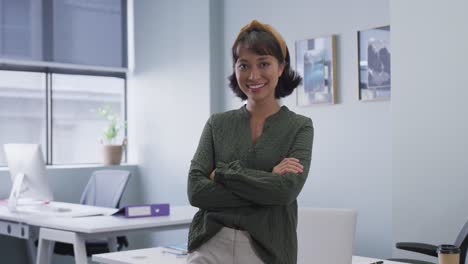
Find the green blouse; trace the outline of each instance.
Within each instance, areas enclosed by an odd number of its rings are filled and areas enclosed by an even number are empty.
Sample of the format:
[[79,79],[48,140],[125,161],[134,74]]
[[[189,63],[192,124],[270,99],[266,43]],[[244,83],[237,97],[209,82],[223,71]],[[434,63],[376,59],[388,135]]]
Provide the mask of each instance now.
[[[248,231],[251,236],[254,249],[265,263],[293,264],[297,262],[297,238],[296,234],[297,218],[297,198],[307,178],[311,159],[313,136],[313,127],[311,119],[294,113],[285,106],[265,120],[263,132],[253,145],[251,137],[250,114],[244,105],[239,109],[212,115],[207,122],[202,133],[199,144],[191,164],[188,179],[188,197],[191,205],[200,208],[194,217],[189,232],[189,251],[193,251],[209,240],[223,227],[237,228]],[[281,175],[271,173],[274,167],[286,157],[296,157],[304,167],[303,173],[288,173]],[[214,181],[209,179],[209,174],[216,168]]]

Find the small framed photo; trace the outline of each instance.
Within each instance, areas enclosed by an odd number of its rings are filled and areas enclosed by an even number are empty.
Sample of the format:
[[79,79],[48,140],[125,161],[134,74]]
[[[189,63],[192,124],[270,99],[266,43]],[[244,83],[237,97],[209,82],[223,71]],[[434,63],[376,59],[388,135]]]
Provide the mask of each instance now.
[[335,49],[335,36],[328,36],[296,41],[295,45],[296,51],[296,70],[303,78],[303,84],[297,88],[297,105],[302,106],[307,106],[321,104],[335,104],[335,86],[336,88],[335,68],[336,54]]
[[390,26],[384,26],[366,30],[358,31],[358,47],[359,69],[359,99],[363,101],[386,100],[390,100],[391,92],[391,58],[390,35]]

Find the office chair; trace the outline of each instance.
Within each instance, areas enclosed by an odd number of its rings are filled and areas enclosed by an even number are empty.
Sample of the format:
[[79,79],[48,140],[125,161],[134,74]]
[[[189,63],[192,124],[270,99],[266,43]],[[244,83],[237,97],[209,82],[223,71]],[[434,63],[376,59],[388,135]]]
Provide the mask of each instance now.
[[355,234],[355,230],[357,218],[357,211],[353,209],[324,208],[298,207],[297,238],[297,264],[305,264],[316,263],[320,264],[339,263],[351,263],[353,252],[353,245]]
[[[419,253],[435,257],[438,257],[437,250],[437,246],[431,244],[408,242],[396,242],[396,248],[400,249]],[[455,241],[454,245],[460,248],[461,253],[460,254],[460,264],[464,264],[467,256],[468,240],[468,220],[464,225],[457,237]],[[398,261],[406,263],[419,264],[433,264],[435,263],[418,260],[397,258],[393,258],[388,260]]]
[[[81,204],[113,208],[118,208],[122,195],[131,175],[130,171],[118,170],[99,170],[94,172],[87,184],[82,194],[80,201]],[[86,251],[88,256],[110,252],[108,240],[104,239],[102,240],[92,240],[86,241]],[[54,253],[61,255],[68,255],[73,256],[74,254],[73,245],[66,243],[56,242],[55,244]],[[120,236],[116,238],[117,240],[117,250],[120,251],[124,246],[128,248],[128,242],[126,236]]]

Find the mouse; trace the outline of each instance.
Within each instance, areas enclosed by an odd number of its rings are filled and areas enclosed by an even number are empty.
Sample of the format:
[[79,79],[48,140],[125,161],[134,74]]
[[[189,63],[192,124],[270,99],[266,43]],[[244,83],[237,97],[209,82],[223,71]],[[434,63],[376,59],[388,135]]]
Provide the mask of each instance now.
[[60,213],[65,212],[70,212],[71,210],[70,208],[54,207],[53,210],[57,212],[62,212]]

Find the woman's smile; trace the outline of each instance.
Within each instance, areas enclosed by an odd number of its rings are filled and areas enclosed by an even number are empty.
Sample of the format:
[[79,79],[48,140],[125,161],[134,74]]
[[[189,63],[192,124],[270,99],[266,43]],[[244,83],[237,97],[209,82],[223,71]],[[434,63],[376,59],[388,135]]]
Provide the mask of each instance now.
[[255,93],[255,92],[259,92],[261,91],[264,86],[265,88],[266,83],[262,83],[260,84],[247,84],[247,86],[251,91]]

